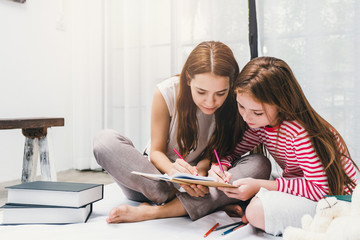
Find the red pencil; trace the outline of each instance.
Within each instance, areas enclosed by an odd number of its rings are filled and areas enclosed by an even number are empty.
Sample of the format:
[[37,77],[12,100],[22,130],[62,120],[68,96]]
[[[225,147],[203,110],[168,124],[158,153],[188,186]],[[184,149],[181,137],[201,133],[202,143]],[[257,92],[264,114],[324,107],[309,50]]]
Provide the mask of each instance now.
[[220,223],[216,223],[209,231],[205,233],[204,238],[208,236],[212,231],[214,231],[219,224]]

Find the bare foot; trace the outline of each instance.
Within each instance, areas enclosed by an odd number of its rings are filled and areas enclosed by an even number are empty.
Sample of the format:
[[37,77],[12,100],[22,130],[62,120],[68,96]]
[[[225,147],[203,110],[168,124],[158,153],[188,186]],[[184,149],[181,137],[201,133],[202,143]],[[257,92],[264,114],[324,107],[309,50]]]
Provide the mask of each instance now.
[[143,203],[136,207],[128,205],[121,205],[117,207],[112,209],[109,214],[109,217],[106,219],[107,223],[118,223],[131,222],[135,222],[147,220],[154,219],[154,216],[152,215],[153,211],[152,210],[157,206],[153,206],[148,203]]
[[229,204],[231,205],[227,205],[222,208],[222,210],[223,210],[231,217],[242,217],[243,213],[241,206],[237,204]]
[[109,216],[106,221],[109,223],[114,223],[135,222],[163,218],[176,217],[188,215],[185,209],[178,198],[174,198],[173,200],[163,205],[151,205],[148,203],[143,203],[136,207],[128,205],[121,205],[115,208],[110,211]]

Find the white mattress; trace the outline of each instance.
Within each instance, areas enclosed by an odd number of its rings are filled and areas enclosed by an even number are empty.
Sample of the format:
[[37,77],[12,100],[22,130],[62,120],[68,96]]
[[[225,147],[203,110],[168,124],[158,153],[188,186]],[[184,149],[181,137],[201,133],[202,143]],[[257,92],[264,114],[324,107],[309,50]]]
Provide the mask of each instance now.
[[[105,186],[104,199],[98,202],[94,203],[93,212],[87,223],[62,225],[13,225],[15,226],[3,225],[0,226],[0,240],[27,239],[42,240],[78,240],[82,239],[91,240],[99,240],[104,239],[108,240],[131,239],[173,239],[185,240],[196,239],[202,239],[205,233],[218,221],[221,225],[239,221],[237,218],[230,218],[224,211],[219,211],[202,218],[196,221],[192,221],[187,217],[183,217],[155,220],[134,223],[108,224],[105,221],[110,210],[117,205],[124,203],[134,205],[138,205],[139,203],[127,200],[117,185],[115,183]],[[283,239],[281,238],[272,236],[256,230],[252,227],[248,225],[225,236],[221,236],[223,229],[212,233],[205,239],[240,239],[244,240],[263,239]],[[0,211],[0,222],[2,222],[2,214]]]

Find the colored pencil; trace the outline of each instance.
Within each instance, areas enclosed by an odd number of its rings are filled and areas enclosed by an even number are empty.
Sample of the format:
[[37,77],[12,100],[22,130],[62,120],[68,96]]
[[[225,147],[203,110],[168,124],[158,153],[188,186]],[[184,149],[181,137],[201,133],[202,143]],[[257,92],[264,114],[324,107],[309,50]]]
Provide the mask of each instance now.
[[221,235],[226,235],[242,227],[246,225],[245,223],[241,223],[237,225],[236,225],[228,230],[224,231]]
[[[215,148],[214,151],[214,152],[218,163],[221,170],[223,174],[223,177],[225,177],[225,173],[223,169],[219,158],[217,152]],[[225,182],[227,182],[226,180]]]
[[216,223],[209,231],[205,233],[204,238],[208,236],[213,230],[214,232],[214,228],[215,230],[216,228],[219,224],[220,223]]
[[173,150],[177,155],[179,158],[185,161],[186,161],[175,148]]
[[214,231],[216,231],[227,228],[232,226],[237,225],[242,223],[242,221],[238,222],[237,222],[222,226],[216,228]]
[[233,231],[234,231],[238,229],[247,225],[247,223],[246,225],[245,223],[241,225],[236,227]]
[[[186,162],[186,161],[174,147],[173,151],[178,155],[178,157]],[[195,175],[198,176],[197,168],[195,166],[196,170]]]

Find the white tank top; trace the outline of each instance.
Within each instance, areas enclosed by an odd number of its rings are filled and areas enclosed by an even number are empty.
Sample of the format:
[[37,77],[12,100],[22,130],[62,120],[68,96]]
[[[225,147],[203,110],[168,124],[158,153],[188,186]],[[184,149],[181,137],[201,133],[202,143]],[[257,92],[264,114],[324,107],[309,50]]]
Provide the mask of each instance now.
[[[170,115],[169,137],[167,142],[167,146],[166,155],[173,163],[178,157],[173,150],[174,148],[178,150],[177,139],[176,141],[177,127],[177,113],[175,112],[176,106],[176,99],[179,89],[179,77],[172,77],[158,84],[157,86],[161,93],[167,105]],[[192,165],[196,165],[202,152],[203,152],[208,143],[209,140],[212,135],[215,128],[215,118],[214,114],[208,115],[204,114],[199,108],[197,111],[198,124],[199,122],[197,150],[190,150],[190,152],[186,159],[187,162]],[[147,150],[151,149],[148,146]]]

